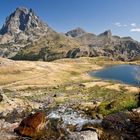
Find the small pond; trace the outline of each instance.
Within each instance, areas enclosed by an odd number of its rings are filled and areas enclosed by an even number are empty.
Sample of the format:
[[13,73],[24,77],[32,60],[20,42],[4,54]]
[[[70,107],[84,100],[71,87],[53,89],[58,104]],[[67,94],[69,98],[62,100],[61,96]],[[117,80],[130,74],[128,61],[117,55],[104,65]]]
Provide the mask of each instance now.
[[140,79],[139,81],[140,77],[140,66],[134,65],[124,64],[126,65],[115,65],[107,67],[98,71],[93,71],[89,72],[90,76],[100,78],[105,80],[109,80],[121,82],[127,84],[133,85],[136,86],[140,86]]

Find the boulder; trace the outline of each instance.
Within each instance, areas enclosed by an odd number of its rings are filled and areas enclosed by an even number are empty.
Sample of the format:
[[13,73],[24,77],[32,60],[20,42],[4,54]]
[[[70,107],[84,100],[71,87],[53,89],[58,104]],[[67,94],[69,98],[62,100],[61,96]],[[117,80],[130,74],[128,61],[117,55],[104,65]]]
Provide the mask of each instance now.
[[140,107],[138,108],[136,108],[132,110],[132,111],[136,113],[140,113]]
[[29,137],[34,137],[38,136],[45,127],[45,114],[42,112],[37,112],[37,113],[29,115],[28,117],[22,120],[19,126],[15,129],[14,128],[14,132],[15,132],[19,135]]
[[75,140],[98,140],[98,137],[96,132],[92,131],[83,131],[79,132],[75,132],[71,133],[70,138],[68,139]]

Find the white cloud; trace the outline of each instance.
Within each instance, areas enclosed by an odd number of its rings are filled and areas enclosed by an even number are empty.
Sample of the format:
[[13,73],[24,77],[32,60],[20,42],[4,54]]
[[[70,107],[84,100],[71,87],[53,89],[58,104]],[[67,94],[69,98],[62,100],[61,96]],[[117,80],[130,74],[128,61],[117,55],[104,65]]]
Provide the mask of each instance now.
[[127,27],[127,24],[121,24],[120,22],[116,22],[114,25],[118,27]]
[[121,27],[122,26],[120,22],[116,22],[115,25],[119,27]]
[[136,27],[136,23],[131,23],[131,26]]
[[140,32],[140,28],[134,28],[129,31],[131,32]]

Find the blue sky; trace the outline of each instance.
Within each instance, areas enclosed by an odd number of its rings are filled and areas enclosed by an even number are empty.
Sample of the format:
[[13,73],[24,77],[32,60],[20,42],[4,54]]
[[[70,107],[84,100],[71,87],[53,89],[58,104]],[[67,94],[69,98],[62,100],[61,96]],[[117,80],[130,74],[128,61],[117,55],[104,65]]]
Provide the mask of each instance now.
[[140,41],[140,0],[1,0],[0,3],[0,25],[1,27],[4,22],[6,17],[18,7],[21,6],[34,9],[35,13],[43,20],[47,23],[58,32],[65,32],[72,29],[77,27],[81,27],[86,30],[93,33],[98,34],[106,30],[111,29],[113,34],[115,35],[126,36],[130,36],[134,38],[135,39]]

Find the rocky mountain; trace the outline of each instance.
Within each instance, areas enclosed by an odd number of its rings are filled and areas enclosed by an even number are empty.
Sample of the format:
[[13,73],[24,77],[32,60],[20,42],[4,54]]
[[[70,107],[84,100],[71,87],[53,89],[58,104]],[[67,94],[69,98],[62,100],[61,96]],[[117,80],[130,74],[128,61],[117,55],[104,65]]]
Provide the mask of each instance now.
[[5,22],[3,26],[0,30],[0,56],[20,60],[40,60],[49,61],[62,58],[73,58],[86,56],[90,57],[99,56],[107,56],[113,59],[127,61],[129,61],[139,57],[140,53],[140,43],[136,41],[129,37],[122,38],[118,36],[113,36],[110,30],[104,32],[99,35],[96,35],[92,33],[89,33],[80,28],[77,28],[68,32],[65,34],[61,34],[56,32],[46,24],[36,15],[32,9],[28,9],[23,7],[19,7],[8,17],[7,17]]
[[18,7],[12,14],[6,18],[5,24],[3,26],[0,31],[0,56],[10,58],[17,59],[38,60],[38,59],[49,60],[66,57],[66,50],[73,47],[79,47],[78,43],[73,39],[70,39],[61,34],[57,33],[46,24],[36,15],[32,9],[28,9],[23,7]]
[[9,58],[15,55],[20,49],[21,48],[41,37],[44,33],[48,31],[49,28],[48,25],[43,23],[36,15],[32,9],[29,9],[22,7],[18,8],[11,14],[11,15],[7,17],[5,22],[1,29],[0,30],[0,55],[4,57],[9,57]]
[[22,8],[17,8],[15,12],[14,12],[8,17],[6,19],[5,23],[0,31],[0,34],[3,35],[7,34],[11,35],[15,35],[15,36],[19,33],[23,32],[28,35],[27,33],[33,32],[36,33],[43,33],[45,29],[46,31],[47,29],[47,25],[42,22],[39,18],[40,17],[37,17],[32,9],[29,9],[21,7]]
[[126,61],[130,61],[136,59],[140,56],[140,44],[139,42],[134,40],[130,37],[125,37],[113,36],[110,30],[104,32],[98,35],[97,35],[90,33],[84,32],[84,33],[73,37],[73,35],[76,30],[75,29],[66,33],[66,36],[70,36],[70,37],[74,38],[82,44],[85,48],[81,50],[80,49],[75,51],[74,50],[70,52],[70,55],[74,57],[81,56],[81,54],[85,56],[91,56],[89,57],[98,56],[106,56],[111,58],[112,59]]

